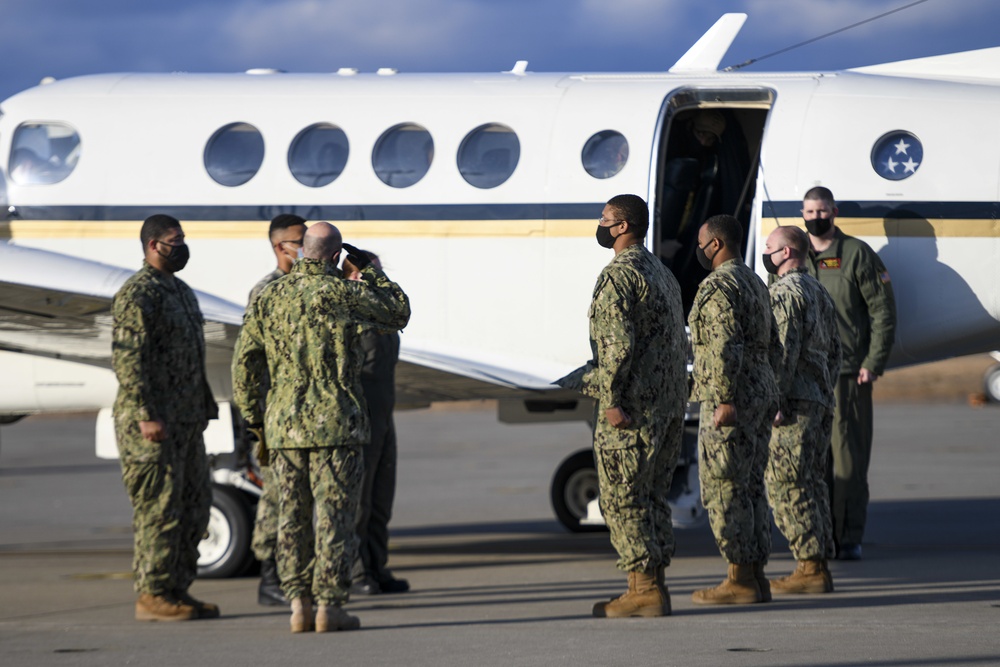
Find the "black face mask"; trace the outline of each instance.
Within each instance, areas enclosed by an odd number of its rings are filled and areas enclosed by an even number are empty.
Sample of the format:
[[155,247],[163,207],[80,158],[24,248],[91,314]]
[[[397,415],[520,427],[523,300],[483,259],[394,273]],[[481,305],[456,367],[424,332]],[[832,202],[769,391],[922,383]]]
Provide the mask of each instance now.
[[[158,241],[157,244],[157,253],[164,258],[167,269],[173,273],[180,271],[185,267],[190,257],[190,252],[189,247],[185,244],[173,245]],[[169,252],[165,254],[158,249],[162,245],[171,248]]]
[[705,269],[711,271],[712,269],[712,258],[709,258],[706,253],[704,247],[700,246],[696,246],[695,253],[699,264]]
[[776,275],[780,266],[784,261],[780,264],[775,264],[772,259],[772,255],[775,253],[766,253],[762,255],[762,262],[764,267],[766,271],[770,274]]
[[809,233],[814,236],[821,236],[828,232],[832,225],[832,221],[830,219],[816,218],[817,219],[806,220],[805,223],[806,228]]
[[609,249],[613,248],[616,239],[616,237],[611,234],[611,227],[607,227],[600,225],[598,225],[596,233],[596,241],[603,247]]

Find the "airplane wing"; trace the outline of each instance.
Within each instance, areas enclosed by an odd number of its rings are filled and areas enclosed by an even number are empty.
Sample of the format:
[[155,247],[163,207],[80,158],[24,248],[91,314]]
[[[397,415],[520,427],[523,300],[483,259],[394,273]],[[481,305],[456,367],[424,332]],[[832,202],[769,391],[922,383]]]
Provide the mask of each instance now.
[[[111,368],[112,298],[133,271],[52,252],[15,246],[8,243],[0,243],[0,349]],[[242,319],[242,307],[205,293],[195,291],[205,319],[206,357],[208,364],[229,362]]]
[[[0,350],[19,352],[111,368],[112,298],[132,272],[128,269],[80,259],[57,253],[0,243]],[[550,384],[550,380],[512,371],[508,368],[441,353],[425,347],[410,348],[404,345],[397,369],[397,400],[400,406],[423,406],[435,401],[444,401],[524,397],[549,390],[566,393]],[[242,319],[244,307],[208,294],[196,291],[205,322],[206,360],[209,365],[229,366]]]

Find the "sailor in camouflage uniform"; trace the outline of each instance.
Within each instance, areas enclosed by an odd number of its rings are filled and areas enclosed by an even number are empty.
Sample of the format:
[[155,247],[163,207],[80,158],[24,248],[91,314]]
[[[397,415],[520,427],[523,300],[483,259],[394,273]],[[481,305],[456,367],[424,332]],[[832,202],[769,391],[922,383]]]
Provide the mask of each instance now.
[[[362,448],[370,438],[370,424],[360,382],[362,359],[357,337],[359,323],[399,330],[406,325],[410,312],[407,295],[356,249],[342,244],[340,232],[327,222],[314,223],[305,234],[304,257],[293,265],[291,273],[266,288],[248,310],[233,358],[234,403],[250,424],[262,427],[280,489],[277,561],[283,591],[292,604],[291,632],[302,632],[313,627],[312,602],[316,601],[315,631],[357,629],[360,621],[341,609],[347,600],[357,546],[354,525],[364,471]],[[335,266],[344,246],[353,264],[361,268],[364,282],[347,281]],[[260,409],[262,379],[266,371],[271,379],[264,413]]]
[[827,290],[807,272],[809,242],[805,232],[795,226],[776,228],[766,240],[762,263],[768,272],[780,276],[769,288],[771,305],[782,346],[782,355],[774,369],[780,396],[780,409],[770,439],[770,457],[766,474],[768,495],[778,527],[787,539],[798,565],[792,575],[771,581],[771,591],[778,593],[827,593],[833,590],[832,578],[826,562],[835,555],[827,485],[825,479],[830,448],[834,403],[834,388],[841,361],[841,351],[834,304]]
[[741,260],[743,231],[739,222],[730,215],[717,215],[706,221],[699,230],[697,254],[701,264],[712,271],[701,283],[688,318],[694,352],[692,401],[701,401],[699,436],[699,470],[702,496],[719,549],[728,564],[728,577],[717,587],[696,591],[691,598],[697,604],[745,604],[770,600],[769,585],[762,571],[770,552],[770,518],[763,484],[771,425],[778,408],[778,394],[770,360],[781,351],[765,285]]
[[[251,546],[256,557],[261,562],[261,577],[258,589],[258,603],[265,606],[288,605],[288,601],[281,590],[275,557],[277,537],[278,511],[278,490],[272,467],[262,465],[260,469],[263,483],[262,492],[258,502],[252,542]],[[249,295],[247,311],[265,287],[288,273],[301,248],[307,227],[305,219],[293,214],[280,214],[271,221],[268,235],[278,266],[254,285]],[[261,389],[263,396],[267,391],[268,383],[265,372],[264,385]]]
[[135,590],[139,595],[135,611],[136,620],[167,621],[219,616],[218,606],[193,599],[187,591],[197,574],[198,546],[207,527],[211,502],[210,482],[202,431],[219,414],[206,378],[203,320],[194,292],[174,274],[184,268],[189,255],[180,223],[168,215],[153,215],[144,221],[140,234],[146,257],[142,268],[125,282],[113,299],[112,364],[119,386],[113,412],[124,483],[133,508]]
[[596,617],[663,616],[671,613],[670,599],[663,577],[675,549],[667,493],[680,450],[686,389],[686,342],[679,285],[671,272],[642,245],[648,228],[648,206],[636,195],[618,195],[606,204],[596,234],[601,246],[614,249],[615,256],[598,277],[589,314],[593,360],[557,382],[560,386],[576,389],[597,400],[594,434],[594,449],[599,481],[601,510],[610,531],[611,541],[619,555],[618,568],[628,573],[628,591],[617,599],[596,604],[592,610]]

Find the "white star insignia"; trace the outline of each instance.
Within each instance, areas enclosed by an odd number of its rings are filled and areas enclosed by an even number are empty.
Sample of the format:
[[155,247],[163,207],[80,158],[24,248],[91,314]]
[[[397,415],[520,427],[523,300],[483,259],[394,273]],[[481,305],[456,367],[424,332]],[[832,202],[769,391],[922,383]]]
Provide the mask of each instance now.
[[899,164],[890,157],[885,164],[887,169],[891,173],[895,173],[895,169]]
[[904,166],[904,173],[914,173],[919,164],[913,161],[912,156],[905,162],[901,164]]
[[904,139],[900,139],[899,143],[895,144],[896,152],[895,154],[898,155],[901,153],[905,155],[907,154],[907,151],[910,146],[910,144],[905,143]]

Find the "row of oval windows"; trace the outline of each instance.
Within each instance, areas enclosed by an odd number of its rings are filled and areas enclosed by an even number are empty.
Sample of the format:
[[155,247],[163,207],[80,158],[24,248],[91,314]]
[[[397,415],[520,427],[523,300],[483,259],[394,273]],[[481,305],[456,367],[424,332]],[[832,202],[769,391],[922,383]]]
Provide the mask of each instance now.
[[[71,173],[79,158],[80,139],[75,130],[62,123],[33,123],[20,125],[13,135],[9,169],[10,178],[17,184],[49,184],[61,181]],[[508,180],[516,168],[520,157],[520,142],[515,132],[504,124],[492,123],[479,126],[467,134],[458,148],[457,164],[462,177],[475,188],[495,188]],[[426,129],[414,123],[403,123],[386,130],[377,141],[372,152],[372,166],[379,179],[390,187],[405,188],[421,181],[434,159],[434,141]],[[318,123],[301,130],[291,143],[287,158],[289,168],[296,181],[310,187],[322,187],[336,180],[345,169],[349,153],[347,134],[338,126],[328,123]],[[227,124],[215,132],[207,143],[204,152],[204,165],[211,178],[221,185],[235,187],[250,181],[260,169],[264,156],[264,139],[257,127],[244,122]],[[593,178],[604,179],[616,175],[626,164],[629,151],[628,141],[619,131],[605,130],[592,135],[585,143],[581,154],[582,166]]]

